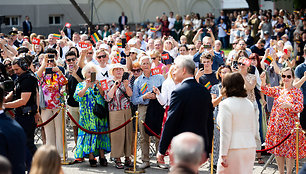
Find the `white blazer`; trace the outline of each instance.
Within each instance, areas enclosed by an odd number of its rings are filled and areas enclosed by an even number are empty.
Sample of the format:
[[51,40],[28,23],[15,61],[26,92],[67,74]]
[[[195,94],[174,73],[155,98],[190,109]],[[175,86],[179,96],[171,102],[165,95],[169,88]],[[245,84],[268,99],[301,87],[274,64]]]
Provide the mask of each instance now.
[[219,110],[217,118],[217,122],[220,127],[220,150],[219,155],[223,156],[227,156],[229,148],[230,149],[252,148],[256,147],[255,137],[256,133],[256,124],[257,119],[256,119],[254,107],[251,101],[246,98],[240,97],[229,97],[221,102],[219,105]]

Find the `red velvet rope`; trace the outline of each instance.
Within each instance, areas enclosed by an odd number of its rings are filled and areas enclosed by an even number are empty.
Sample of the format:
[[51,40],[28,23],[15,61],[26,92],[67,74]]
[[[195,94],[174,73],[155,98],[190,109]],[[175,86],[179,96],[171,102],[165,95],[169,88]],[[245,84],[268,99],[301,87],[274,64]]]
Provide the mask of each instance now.
[[40,127],[44,126],[54,119],[59,113],[62,108],[60,108],[53,116],[43,123],[40,124],[35,127]]
[[[280,142],[273,146],[269,148],[260,150],[256,150],[256,152],[261,152],[268,151],[277,147],[290,137],[291,133],[290,133],[285,137],[280,141]],[[158,135],[149,128],[146,123],[142,121],[142,123],[148,131],[154,135],[156,137],[160,139],[160,136]]]
[[288,135],[283,138],[280,142],[273,146],[269,148],[260,150],[256,150],[256,152],[261,152],[268,151],[275,148],[281,144],[290,137],[291,133],[288,134]]
[[159,139],[160,139],[160,136],[156,134],[153,130],[150,130],[152,129],[148,127],[146,123],[142,121],[142,123],[149,132],[153,134],[153,135]]
[[100,132],[90,131],[84,128],[78,124],[69,112],[67,112],[67,114],[74,124],[83,131],[90,134],[100,135],[101,134],[107,134],[118,130],[127,125],[134,117],[132,117],[132,118],[128,120],[124,123],[116,128],[113,129],[108,131],[102,132]]

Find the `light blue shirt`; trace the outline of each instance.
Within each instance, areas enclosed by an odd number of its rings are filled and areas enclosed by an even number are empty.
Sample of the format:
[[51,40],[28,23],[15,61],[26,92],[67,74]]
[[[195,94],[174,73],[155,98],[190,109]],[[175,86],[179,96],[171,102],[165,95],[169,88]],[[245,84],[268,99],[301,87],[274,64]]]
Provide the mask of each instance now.
[[[149,104],[150,99],[147,99],[143,100],[143,95],[149,92],[152,92],[153,88],[153,86],[157,87],[161,86],[164,80],[165,80],[163,76],[159,74],[148,77],[144,76],[144,74],[140,75],[135,81],[133,89],[132,102],[135,105],[141,104],[145,105]],[[147,88],[143,94],[142,95],[141,89],[141,87],[142,89],[147,82]]]

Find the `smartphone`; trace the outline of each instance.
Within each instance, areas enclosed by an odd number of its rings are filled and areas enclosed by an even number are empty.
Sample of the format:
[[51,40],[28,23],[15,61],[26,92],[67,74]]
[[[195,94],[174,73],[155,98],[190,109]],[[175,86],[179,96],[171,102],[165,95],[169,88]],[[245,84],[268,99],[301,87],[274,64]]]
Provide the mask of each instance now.
[[211,45],[204,45],[203,44],[204,48],[210,49],[211,47]]
[[96,72],[91,72],[91,82],[94,82],[96,79]]
[[48,58],[53,58],[56,57],[52,54],[48,54]]
[[238,61],[233,61],[233,65],[232,63],[234,69],[238,69]]
[[52,74],[53,73],[52,68],[53,67],[47,67],[45,70],[45,74]]
[[201,63],[199,65],[199,70],[204,69],[204,65],[205,64]]
[[129,73],[128,72],[124,72],[122,77],[122,81],[127,80],[128,80],[129,76]]

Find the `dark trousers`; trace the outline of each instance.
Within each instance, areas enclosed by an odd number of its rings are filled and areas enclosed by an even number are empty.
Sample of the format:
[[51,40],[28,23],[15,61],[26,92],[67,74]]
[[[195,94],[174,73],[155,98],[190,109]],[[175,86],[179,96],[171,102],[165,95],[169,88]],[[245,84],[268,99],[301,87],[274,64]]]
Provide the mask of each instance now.
[[304,105],[304,109],[303,110],[300,114],[300,122],[301,126],[305,131],[306,129],[306,105]]
[[15,118],[16,120],[21,126],[23,128],[26,135],[26,143],[27,147],[26,150],[26,168],[29,169],[30,169],[32,160],[32,158],[37,149],[34,143],[34,134],[36,126],[34,115],[18,115],[16,114]]

